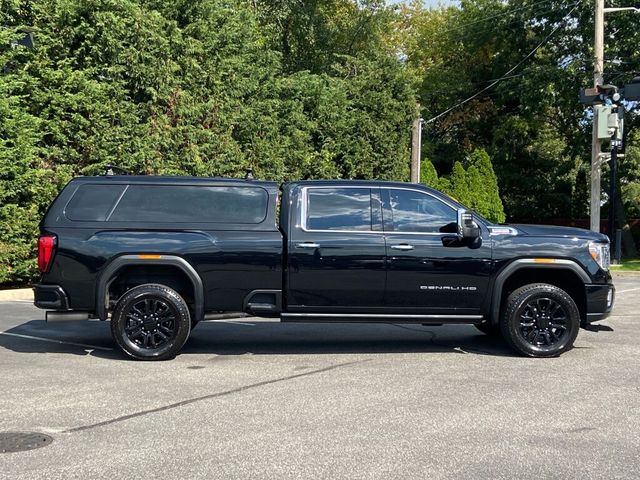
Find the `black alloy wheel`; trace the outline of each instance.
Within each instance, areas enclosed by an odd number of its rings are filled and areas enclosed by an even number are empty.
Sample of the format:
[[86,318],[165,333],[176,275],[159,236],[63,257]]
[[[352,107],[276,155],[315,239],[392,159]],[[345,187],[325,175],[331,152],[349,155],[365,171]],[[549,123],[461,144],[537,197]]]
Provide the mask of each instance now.
[[185,301],[177,292],[166,286],[157,284],[146,284],[132,288],[119,300],[113,313],[111,321],[111,327],[113,338],[122,350],[131,357],[141,360],[162,360],[175,357],[186,341],[190,333],[191,323],[189,309]]
[[543,297],[534,299],[524,305],[520,315],[520,323],[519,332],[523,339],[532,345],[537,347],[550,346],[562,341],[562,337],[567,334],[567,315],[561,304],[552,298]]
[[144,298],[136,303],[130,304],[128,312],[126,313],[125,330],[128,340],[142,349],[155,349],[160,347],[167,343],[174,338],[177,332],[176,321],[177,311],[164,300],[156,298]]
[[552,357],[557,356],[572,348],[578,333],[580,324],[580,314],[575,302],[567,292],[555,286],[547,284],[530,284],[522,287],[511,293],[502,312],[500,327],[504,338],[514,349],[524,355],[534,357]]

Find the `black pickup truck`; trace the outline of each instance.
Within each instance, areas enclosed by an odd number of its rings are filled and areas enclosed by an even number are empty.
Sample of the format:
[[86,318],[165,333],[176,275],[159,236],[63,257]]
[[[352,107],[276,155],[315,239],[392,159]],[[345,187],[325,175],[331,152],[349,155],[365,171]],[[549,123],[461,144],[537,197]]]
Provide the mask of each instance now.
[[609,246],[606,235],[573,228],[493,224],[447,196],[423,185],[376,181],[299,181],[280,186],[274,182],[211,178],[139,176],[104,176],[75,178],[59,193],[42,222],[37,254],[42,281],[34,286],[36,306],[47,310],[47,320],[110,319],[114,339],[124,352],[137,359],[167,359],[177,355],[196,323],[217,312],[242,312],[294,322],[382,322],[430,324],[471,323],[487,335],[500,334],[519,353],[534,357],[556,356],[571,348],[580,328],[608,316],[614,302],[614,288],[608,268]]

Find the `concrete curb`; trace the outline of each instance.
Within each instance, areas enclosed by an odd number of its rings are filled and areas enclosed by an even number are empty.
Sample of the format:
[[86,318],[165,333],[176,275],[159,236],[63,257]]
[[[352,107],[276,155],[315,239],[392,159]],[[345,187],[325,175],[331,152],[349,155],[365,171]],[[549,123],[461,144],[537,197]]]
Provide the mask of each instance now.
[[18,300],[29,301],[33,301],[33,290],[30,288],[21,288],[23,289],[18,289],[0,290],[0,301],[13,301]]

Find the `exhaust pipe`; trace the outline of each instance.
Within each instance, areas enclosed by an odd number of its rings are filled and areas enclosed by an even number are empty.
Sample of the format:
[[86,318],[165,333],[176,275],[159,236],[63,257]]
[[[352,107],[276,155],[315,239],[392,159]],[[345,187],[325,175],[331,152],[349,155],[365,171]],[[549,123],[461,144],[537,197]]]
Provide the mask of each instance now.
[[73,312],[55,311],[47,311],[45,315],[46,322],[55,322],[74,321],[89,320],[89,312],[79,312],[71,311]]

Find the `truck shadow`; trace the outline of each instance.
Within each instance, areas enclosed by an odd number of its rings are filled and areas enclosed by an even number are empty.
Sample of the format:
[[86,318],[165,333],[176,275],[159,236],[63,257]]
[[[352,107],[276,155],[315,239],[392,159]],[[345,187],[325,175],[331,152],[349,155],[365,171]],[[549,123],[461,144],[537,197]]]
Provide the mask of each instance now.
[[490,355],[513,355],[512,351],[499,339],[493,339],[477,331],[473,326],[455,325],[438,327],[411,324],[349,323],[292,323],[252,322],[248,319],[241,324],[233,323],[206,322],[197,326],[183,349],[183,354],[200,353],[215,353],[221,355],[264,354],[338,354],[371,353],[381,354],[392,353],[476,353]]
[[0,336],[0,347],[19,353],[58,353],[82,356],[93,355],[105,358],[120,359],[124,357],[113,343],[110,332],[109,324],[105,322],[84,321],[49,324],[43,320],[32,320],[6,330]]
[[[269,322],[247,318],[237,322],[202,322],[194,330],[182,350],[181,355],[213,354],[222,355],[352,354],[363,353],[389,354],[398,353],[443,353],[476,354],[496,356],[516,356],[500,339],[488,337],[469,325],[455,325],[436,327],[411,324],[386,324],[354,323],[314,324]],[[126,358],[112,341],[108,322],[90,321],[68,322],[52,325],[40,320],[31,320],[4,332],[0,337],[0,347],[23,353],[62,353],[74,355],[90,355],[101,358],[122,360]]]

